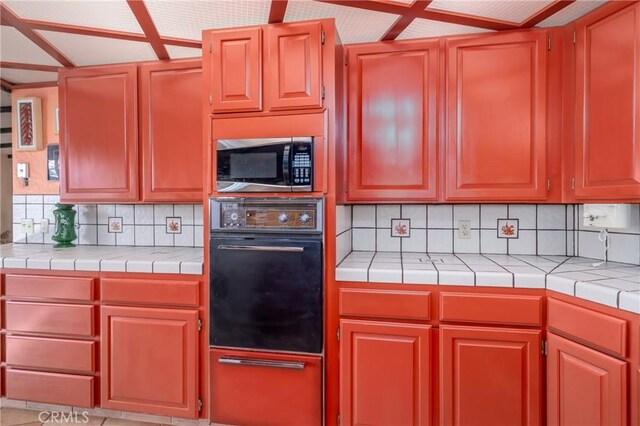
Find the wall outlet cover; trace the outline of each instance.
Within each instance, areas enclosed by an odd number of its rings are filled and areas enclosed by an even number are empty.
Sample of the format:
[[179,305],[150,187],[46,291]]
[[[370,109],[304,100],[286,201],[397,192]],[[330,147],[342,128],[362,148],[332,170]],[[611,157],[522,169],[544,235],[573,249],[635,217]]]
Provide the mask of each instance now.
[[470,220],[459,220],[458,223],[458,237],[461,239],[470,239],[471,237],[471,225]]
[[21,232],[24,233],[30,234],[34,232],[34,221],[31,217],[26,219],[22,219],[21,222]]
[[41,220],[41,224],[40,231],[41,233],[45,234],[49,233],[50,223],[49,224],[49,219],[44,218]]

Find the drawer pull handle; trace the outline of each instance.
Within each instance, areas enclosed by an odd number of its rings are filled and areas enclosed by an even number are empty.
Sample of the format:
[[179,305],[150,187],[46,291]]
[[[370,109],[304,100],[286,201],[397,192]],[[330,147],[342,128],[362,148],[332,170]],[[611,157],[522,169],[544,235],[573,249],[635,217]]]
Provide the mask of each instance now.
[[220,357],[218,361],[219,363],[224,364],[250,366],[274,368],[278,368],[299,370],[303,370],[305,366],[305,362],[296,362],[280,361],[260,359],[242,358],[224,357]]
[[303,252],[305,247],[288,247],[266,246],[258,246],[236,245],[219,245],[218,248],[220,250],[225,250],[248,251],[261,251],[284,252]]

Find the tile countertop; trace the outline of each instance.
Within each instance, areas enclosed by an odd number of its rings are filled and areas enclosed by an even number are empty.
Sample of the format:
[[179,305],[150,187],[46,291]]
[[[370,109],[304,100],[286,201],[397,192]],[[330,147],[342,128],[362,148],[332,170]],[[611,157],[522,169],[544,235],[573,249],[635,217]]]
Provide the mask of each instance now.
[[518,255],[410,253],[371,252],[353,251],[337,266],[336,277],[337,281],[350,281],[419,284],[431,284],[528,288],[545,288],[628,311],[640,314],[640,266],[621,263],[609,262],[597,267],[591,266],[599,260],[578,257]]
[[203,248],[167,247],[90,246],[84,245],[71,248],[55,248],[51,245],[31,244],[6,244],[0,246],[0,267],[7,268],[20,268],[46,270],[103,271],[116,272],[127,272],[192,274],[201,275],[203,271]]

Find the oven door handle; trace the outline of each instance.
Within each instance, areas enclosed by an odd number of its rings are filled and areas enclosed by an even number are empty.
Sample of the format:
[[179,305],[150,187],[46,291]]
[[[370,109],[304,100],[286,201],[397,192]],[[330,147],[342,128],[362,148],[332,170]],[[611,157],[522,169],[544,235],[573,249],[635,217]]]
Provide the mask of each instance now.
[[292,186],[293,184],[290,174],[291,158],[290,160],[291,150],[292,144],[288,144],[284,146],[282,166],[284,184],[287,186]]
[[266,367],[271,368],[279,368],[286,369],[303,370],[305,367],[305,362],[299,361],[281,361],[250,358],[237,358],[224,356],[219,358],[218,362],[222,364],[226,364],[246,366]]
[[280,252],[304,252],[304,247],[298,247],[284,246],[280,247],[276,246],[260,246],[238,245],[218,245],[217,249],[222,250],[249,251],[257,251]]

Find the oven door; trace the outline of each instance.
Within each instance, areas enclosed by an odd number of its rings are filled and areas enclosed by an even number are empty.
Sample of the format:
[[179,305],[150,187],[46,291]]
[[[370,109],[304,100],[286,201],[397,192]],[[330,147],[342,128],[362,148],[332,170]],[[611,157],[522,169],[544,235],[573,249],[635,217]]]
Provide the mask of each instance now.
[[211,261],[210,284],[210,342],[211,346],[311,353],[321,353],[323,345],[322,243],[320,239],[302,238],[263,239],[227,236],[212,236],[210,247]]
[[291,138],[273,138],[271,139],[240,139],[218,140],[216,149],[217,153],[216,160],[217,183],[216,188],[218,192],[291,192],[290,170]]

